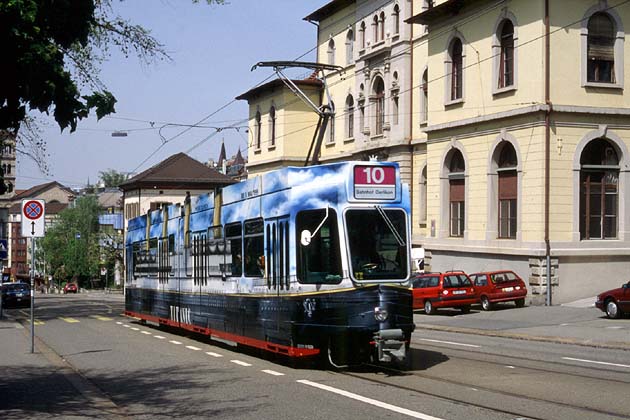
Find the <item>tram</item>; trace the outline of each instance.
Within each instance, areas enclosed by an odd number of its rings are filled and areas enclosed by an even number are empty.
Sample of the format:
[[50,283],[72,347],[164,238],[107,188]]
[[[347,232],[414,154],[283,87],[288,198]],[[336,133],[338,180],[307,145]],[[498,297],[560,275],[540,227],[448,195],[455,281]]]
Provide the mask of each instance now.
[[410,339],[413,329],[412,296],[409,284],[410,263],[409,190],[400,180],[400,171],[397,163],[361,161],[336,163],[305,167],[287,167],[196,197],[187,197],[183,204],[172,205],[129,220],[126,241],[125,315],[145,321],[193,331],[223,342],[252,347],[287,356],[293,360],[318,356],[335,366],[364,363],[408,364]]

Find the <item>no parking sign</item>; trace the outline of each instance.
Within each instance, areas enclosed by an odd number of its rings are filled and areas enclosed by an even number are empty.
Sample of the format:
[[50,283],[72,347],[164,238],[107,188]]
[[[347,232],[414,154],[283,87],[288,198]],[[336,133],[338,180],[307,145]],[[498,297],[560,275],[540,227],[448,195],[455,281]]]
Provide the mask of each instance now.
[[21,231],[22,237],[43,237],[45,232],[45,200],[22,200],[22,212]]

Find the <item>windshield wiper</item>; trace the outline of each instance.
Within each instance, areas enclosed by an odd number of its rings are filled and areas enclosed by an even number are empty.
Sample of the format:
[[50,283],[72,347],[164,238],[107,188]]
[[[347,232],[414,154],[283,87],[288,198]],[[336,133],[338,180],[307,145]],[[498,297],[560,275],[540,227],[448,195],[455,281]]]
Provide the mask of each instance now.
[[399,246],[406,246],[405,242],[401,236],[397,231],[391,220],[389,218],[381,206],[376,205],[375,207],[378,212],[379,213],[394,236]]

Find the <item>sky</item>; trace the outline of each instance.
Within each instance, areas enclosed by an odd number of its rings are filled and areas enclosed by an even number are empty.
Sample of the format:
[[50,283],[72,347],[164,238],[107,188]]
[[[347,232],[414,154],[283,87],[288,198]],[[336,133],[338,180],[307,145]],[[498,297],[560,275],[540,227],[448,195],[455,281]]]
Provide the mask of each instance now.
[[[225,5],[208,5],[202,0],[196,4],[189,0],[112,0],[115,10],[121,16],[148,29],[164,46],[174,61],[145,65],[132,56],[127,58],[116,52],[101,68],[100,78],[117,99],[116,113],[97,121],[95,117],[81,120],[75,133],[61,132],[53,119],[45,116],[42,136],[47,144],[49,174],[42,173],[35,163],[18,153],[16,188],[23,189],[55,180],[73,189],[98,182],[100,172],[111,169],[127,173],[138,173],[176,153],[183,152],[202,162],[218,158],[221,144],[224,140],[228,159],[240,149],[246,155],[249,134],[243,129],[226,129],[219,132],[212,128],[186,128],[175,124],[194,125],[203,120],[203,125],[218,127],[232,126],[248,118],[247,101],[233,101],[235,97],[247,91],[274,74],[270,68],[250,69],[259,61],[294,60],[308,52],[301,61],[315,61],[317,28],[302,19],[327,3],[329,0],[228,0]],[[127,131],[127,137],[112,137],[112,132]],[[307,71],[302,69],[296,74],[307,75]]]

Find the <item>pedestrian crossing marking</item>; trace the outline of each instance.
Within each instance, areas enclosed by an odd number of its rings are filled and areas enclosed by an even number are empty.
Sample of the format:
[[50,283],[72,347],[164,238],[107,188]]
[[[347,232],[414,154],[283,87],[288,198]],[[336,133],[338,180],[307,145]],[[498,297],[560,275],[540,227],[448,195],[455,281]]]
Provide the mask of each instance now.
[[80,321],[76,319],[68,317],[60,317],[58,318],[68,323],[79,323]]
[[92,315],[89,317],[102,321],[112,321],[113,319],[108,317],[97,315]]

